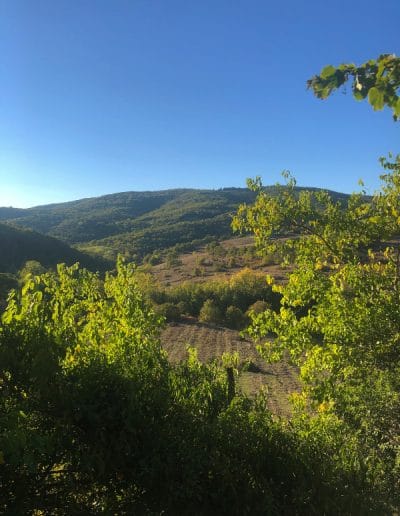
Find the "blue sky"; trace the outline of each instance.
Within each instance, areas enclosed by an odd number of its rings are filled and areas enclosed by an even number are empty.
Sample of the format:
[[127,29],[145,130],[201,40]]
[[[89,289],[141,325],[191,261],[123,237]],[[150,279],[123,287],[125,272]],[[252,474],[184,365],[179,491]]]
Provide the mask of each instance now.
[[0,206],[24,207],[130,190],[152,190],[179,187],[215,188],[245,185],[246,178],[261,175],[266,185],[279,181],[282,169],[290,169],[300,185],[317,186],[348,192],[355,190],[360,177],[372,191],[378,186],[379,156],[399,152],[399,124],[393,122],[389,111],[374,113],[366,102],[357,103],[350,95],[337,94],[326,101],[316,100],[306,88],[306,80],[327,64],[359,63],[387,52],[399,54],[400,1],[396,0],[323,2],[319,1],[215,0],[1,0],[0,11]]

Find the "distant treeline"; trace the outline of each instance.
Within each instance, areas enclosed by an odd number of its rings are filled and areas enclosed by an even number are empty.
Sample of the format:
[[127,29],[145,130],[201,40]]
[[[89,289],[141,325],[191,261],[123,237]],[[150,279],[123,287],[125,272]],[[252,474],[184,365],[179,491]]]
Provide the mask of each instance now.
[[267,284],[264,274],[255,272],[248,269],[244,269],[227,279],[213,280],[201,283],[187,281],[173,287],[165,288],[155,283],[150,274],[139,272],[137,278],[150,301],[154,304],[157,312],[166,317],[167,321],[177,321],[183,316],[191,316],[197,318],[201,321],[228,326],[233,329],[242,329],[248,324],[250,311],[261,312],[268,307],[278,311],[280,304],[280,295],[272,290],[271,286]]

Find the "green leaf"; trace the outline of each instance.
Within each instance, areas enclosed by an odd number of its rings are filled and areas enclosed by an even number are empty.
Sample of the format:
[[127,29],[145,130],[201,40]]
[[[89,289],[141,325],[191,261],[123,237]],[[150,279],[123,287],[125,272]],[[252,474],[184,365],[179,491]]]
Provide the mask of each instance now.
[[369,102],[375,111],[376,110],[382,110],[384,106],[384,95],[382,91],[375,87],[373,87],[369,90],[368,94],[368,98]]
[[322,69],[320,76],[323,79],[327,79],[332,76],[336,72],[336,68],[335,67],[331,65],[328,65]]
[[364,94],[360,91],[356,89],[353,90],[353,95],[356,100],[363,100],[365,98],[365,94]]
[[329,85],[319,91],[319,94],[320,98],[325,99],[330,95],[332,91],[332,87]]
[[400,117],[400,97],[395,104],[393,108],[394,110],[394,114],[396,117]]

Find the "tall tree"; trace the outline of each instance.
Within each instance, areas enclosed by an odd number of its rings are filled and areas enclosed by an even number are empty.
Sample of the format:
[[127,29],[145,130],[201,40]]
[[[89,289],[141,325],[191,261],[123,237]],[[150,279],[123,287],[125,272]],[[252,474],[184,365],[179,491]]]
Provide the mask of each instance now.
[[[400,250],[398,242],[400,233],[400,160],[398,156],[393,163],[382,160],[387,173],[381,176],[382,188],[369,200],[364,191],[351,195],[346,204],[333,200],[327,192],[296,191],[294,178],[285,172],[286,185],[278,187],[276,196],[272,196],[263,188],[260,178],[248,182],[249,187],[258,194],[254,205],[241,205],[234,220],[234,229],[254,232],[257,246],[267,254],[279,247],[285,261],[292,263],[293,269],[286,285],[274,285],[274,289],[282,295],[280,312],[269,310],[254,316],[249,332],[257,340],[274,335],[259,346],[260,353],[270,362],[288,355],[299,367],[304,389],[296,404],[304,409],[303,416],[309,421],[307,414],[313,413],[311,427],[330,420],[334,428],[342,428],[357,444],[358,461],[385,487],[394,507],[400,503],[393,494],[400,489]],[[375,110],[386,105],[392,108],[396,120],[400,113],[399,93],[400,79],[400,59],[390,55],[384,55],[359,67],[354,65],[328,66],[308,83],[318,98],[325,98],[352,77],[355,98],[367,98]],[[280,233],[288,237],[282,242],[273,237]]]

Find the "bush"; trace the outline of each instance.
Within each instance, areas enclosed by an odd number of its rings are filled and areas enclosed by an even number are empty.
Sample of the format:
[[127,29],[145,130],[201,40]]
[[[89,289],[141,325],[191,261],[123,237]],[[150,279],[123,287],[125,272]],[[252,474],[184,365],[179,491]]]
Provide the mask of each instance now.
[[209,323],[219,324],[222,320],[222,314],[220,309],[215,302],[211,299],[207,299],[204,303],[200,311],[199,317],[199,321]]
[[182,315],[190,315],[190,308],[186,302],[184,301],[180,301],[177,305],[177,306],[179,310]]
[[213,265],[213,261],[210,259],[204,256],[197,259],[196,262],[198,266],[209,266]]
[[246,312],[247,315],[250,315],[250,313],[253,313],[257,315],[264,312],[269,308],[270,308],[269,304],[265,301],[261,300],[256,301],[256,302],[249,306],[248,310]]
[[204,270],[203,269],[199,267],[195,267],[193,271],[194,276],[198,277],[203,275],[204,274]]
[[[154,266],[160,264],[162,261],[161,255],[158,253],[152,253],[152,254],[148,256],[147,261],[151,266]],[[145,260],[143,261],[146,261],[146,257]]]
[[247,323],[247,319],[243,313],[240,309],[234,306],[229,306],[226,311],[225,315],[225,319],[226,323],[229,328],[239,330],[244,328]]
[[181,311],[178,305],[176,305],[172,303],[167,302],[160,305],[156,305],[155,310],[157,314],[162,316],[166,318],[166,322],[172,322],[179,321],[181,318]]
[[169,251],[166,257],[166,264],[167,268],[172,268],[177,267],[182,264],[182,262],[176,250],[173,250]]
[[234,256],[230,256],[227,261],[227,267],[230,268],[235,268],[237,266],[237,262],[235,257]]
[[[218,307],[223,316],[229,306],[235,306],[243,312],[253,303],[259,300],[265,300],[271,308],[278,310],[280,305],[280,294],[273,292],[271,286],[266,283],[264,274],[255,272],[248,269],[243,269],[228,279],[214,280],[202,283],[196,282],[184,282],[170,289],[165,290],[159,295],[152,293],[152,300],[158,298],[163,300],[157,304],[164,302],[169,302],[177,304],[181,301],[185,302],[187,313],[198,318],[201,309],[207,299],[211,299]],[[195,271],[196,274],[202,274],[201,270]]]

